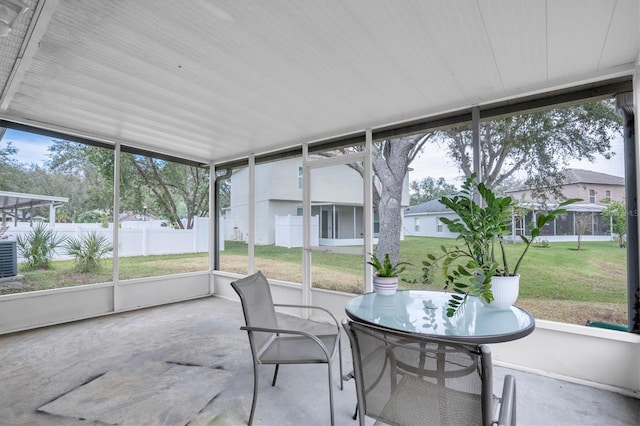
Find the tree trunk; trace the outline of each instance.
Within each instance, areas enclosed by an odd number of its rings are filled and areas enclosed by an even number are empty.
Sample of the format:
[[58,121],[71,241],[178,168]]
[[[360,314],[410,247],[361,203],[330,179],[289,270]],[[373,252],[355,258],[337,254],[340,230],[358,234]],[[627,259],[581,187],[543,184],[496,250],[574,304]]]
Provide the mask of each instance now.
[[378,212],[380,228],[376,253],[377,257],[384,258],[385,254],[389,254],[391,262],[395,264],[399,261],[399,243],[402,231],[402,198],[404,181],[409,165],[431,135],[414,135],[380,142],[376,144],[372,158],[373,166],[376,176],[379,181],[378,190],[379,195]]

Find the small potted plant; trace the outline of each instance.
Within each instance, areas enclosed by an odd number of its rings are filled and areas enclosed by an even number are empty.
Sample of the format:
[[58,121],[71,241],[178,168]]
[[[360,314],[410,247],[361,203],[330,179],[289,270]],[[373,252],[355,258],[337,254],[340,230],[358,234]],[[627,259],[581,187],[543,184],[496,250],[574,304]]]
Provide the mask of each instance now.
[[[567,212],[563,207],[581,199],[569,199],[559,204],[557,208],[547,213],[538,212],[535,224],[530,231],[530,236],[519,235],[525,244],[512,269],[506,255],[503,237],[507,232],[517,200],[510,196],[498,196],[483,183],[477,183],[475,174],[467,178],[463,184],[460,193],[450,198],[442,197],[439,201],[459,216],[454,219],[440,218],[450,231],[458,234],[458,238],[463,244],[450,247],[441,246],[442,253],[438,256],[429,253],[423,264],[422,280],[426,283],[431,282],[434,268],[441,266],[446,290],[450,289],[453,293],[448,303],[447,316],[451,317],[463,306],[469,295],[475,295],[488,307],[502,309],[510,307],[517,298],[519,290],[519,267],[534,240],[539,236],[543,227],[554,220],[557,215]],[[480,205],[474,199],[478,194],[481,199]],[[496,252],[496,244],[500,249]]]
[[397,289],[398,285],[398,276],[407,268],[403,265],[412,265],[407,262],[400,262],[393,264],[388,253],[384,255],[384,260],[381,260],[375,255],[370,252],[371,260],[366,263],[373,267],[375,271],[373,282],[374,291],[381,295],[393,295]]

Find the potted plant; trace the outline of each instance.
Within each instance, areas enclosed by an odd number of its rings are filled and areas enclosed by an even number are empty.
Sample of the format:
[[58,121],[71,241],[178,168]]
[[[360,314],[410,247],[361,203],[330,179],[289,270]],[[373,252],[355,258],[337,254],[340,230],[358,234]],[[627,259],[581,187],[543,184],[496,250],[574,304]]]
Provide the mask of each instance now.
[[375,292],[381,295],[393,295],[397,289],[398,285],[398,276],[407,268],[403,265],[411,265],[407,262],[400,262],[393,264],[388,253],[384,255],[384,260],[381,261],[375,254],[370,253],[371,260],[366,263],[373,267],[375,271],[373,279],[373,286]]
[[[423,264],[422,280],[426,283],[431,282],[434,268],[441,266],[445,282],[445,290],[450,289],[453,293],[448,301],[447,316],[451,317],[463,306],[469,295],[475,295],[488,307],[502,309],[509,307],[517,300],[519,288],[519,267],[534,240],[539,236],[543,227],[554,220],[557,215],[567,212],[563,207],[581,199],[569,199],[559,204],[557,208],[547,213],[539,212],[529,236],[520,235],[524,246],[512,269],[506,255],[503,237],[507,232],[517,202],[512,196],[498,196],[483,183],[477,183],[475,173],[465,180],[460,193],[450,198],[442,197],[439,201],[459,216],[454,219],[440,218],[450,231],[458,234],[458,238],[463,244],[450,247],[441,246],[442,254],[438,256],[429,253]],[[479,204],[473,199],[477,196],[483,201]],[[496,252],[496,245],[500,248]]]

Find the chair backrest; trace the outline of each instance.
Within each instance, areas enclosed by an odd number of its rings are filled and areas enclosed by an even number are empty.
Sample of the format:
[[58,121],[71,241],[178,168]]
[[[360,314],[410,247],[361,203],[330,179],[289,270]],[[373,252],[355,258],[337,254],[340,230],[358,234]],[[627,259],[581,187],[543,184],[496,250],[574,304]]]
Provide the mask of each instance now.
[[343,325],[350,339],[354,365],[354,373],[361,413],[389,424],[407,425],[412,424],[491,424],[492,416],[491,358],[488,346],[465,344],[403,333],[356,322],[344,321]]
[[[277,321],[276,314],[268,281],[260,271],[251,275],[231,283],[232,287],[240,297],[245,319],[245,324],[248,326],[270,328],[277,328]],[[255,354],[259,353],[264,345],[273,335],[273,333],[257,332],[249,332],[249,337],[252,350]]]

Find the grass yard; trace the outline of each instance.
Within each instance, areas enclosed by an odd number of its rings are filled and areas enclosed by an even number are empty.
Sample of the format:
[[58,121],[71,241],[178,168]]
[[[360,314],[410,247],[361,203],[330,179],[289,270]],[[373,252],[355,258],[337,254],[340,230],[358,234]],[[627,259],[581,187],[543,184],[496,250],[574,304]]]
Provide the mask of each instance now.
[[[577,243],[552,243],[545,247],[532,245],[520,269],[521,277],[520,295],[517,304],[531,312],[537,318],[584,325],[587,320],[599,320],[627,324],[626,293],[626,251],[618,247],[617,242],[583,242],[581,251],[576,251]],[[314,252],[312,258],[313,286],[355,293],[361,292],[363,287],[363,256]],[[120,279],[128,279],[207,270],[208,254],[192,254],[122,258],[119,265]],[[102,272],[91,274],[82,274],[75,272],[72,261],[53,262],[52,270],[24,272],[23,288],[0,290],[2,294],[112,281],[112,260],[103,260]],[[289,249],[272,246],[256,246],[255,251],[255,269],[263,271],[267,277],[294,282],[302,282],[302,248]],[[413,263],[401,277],[410,281],[421,278],[421,261],[428,253],[439,254],[441,245],[453,245],[455,241],[448,239],[408,237],[401,243],[401,259]],[[247,246],[243,243],[227,241],[220,257],[222,270],[247,274]],[[401,287],[442,290],[443,279],[438,275],[432,285],[401,283]],[[508,244],[508,258],[514,263],[522,248],[523,244]]]

